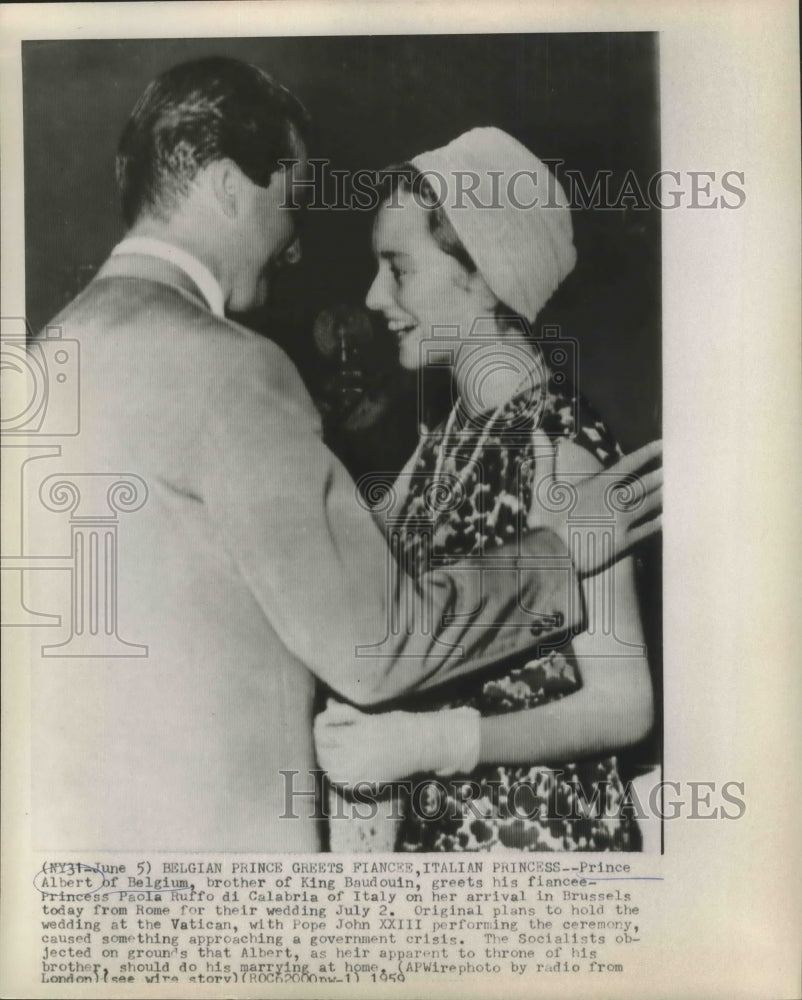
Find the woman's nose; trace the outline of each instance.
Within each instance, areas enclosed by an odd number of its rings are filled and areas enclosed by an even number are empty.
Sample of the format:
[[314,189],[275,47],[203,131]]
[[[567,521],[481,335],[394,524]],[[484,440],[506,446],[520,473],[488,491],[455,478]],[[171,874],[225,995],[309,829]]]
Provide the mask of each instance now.
[[377,273],[366,295],[365,302],[368,309],[376,311],[382,311],[387,303],[387,298],[384,278],[380,269]]

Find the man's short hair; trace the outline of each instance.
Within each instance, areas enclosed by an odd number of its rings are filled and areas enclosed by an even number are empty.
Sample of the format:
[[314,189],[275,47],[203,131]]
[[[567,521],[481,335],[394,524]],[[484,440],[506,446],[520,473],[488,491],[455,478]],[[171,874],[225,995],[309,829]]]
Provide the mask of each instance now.
[[134,108],[120,138],[116,162],[116,172],[125,221],[130,227],[144,211],[168,218],[200,169],[217,159],[230,158],[254,184],[267,187],[281,160],[298,157],[297,136],[303,138],[308,127],[308,116],[302,104],[290,92],[261,69],[233,58],[211,57],[180,64],[150,82]]

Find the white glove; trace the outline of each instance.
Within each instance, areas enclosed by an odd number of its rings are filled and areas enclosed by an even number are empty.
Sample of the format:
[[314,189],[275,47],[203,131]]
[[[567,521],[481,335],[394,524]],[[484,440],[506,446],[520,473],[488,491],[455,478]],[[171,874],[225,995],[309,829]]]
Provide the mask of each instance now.
[[397,780],[416,773],[433,772],[442,775],[472,772],[478,764],[481,745],[481,716],[477,710],[468,708],[416,713],[397,711],[368,715],[351,706],[330,700],[325,711],[315,719],[314,730],[318,761],[334,783],[350,786],[363,782],[375,784]]

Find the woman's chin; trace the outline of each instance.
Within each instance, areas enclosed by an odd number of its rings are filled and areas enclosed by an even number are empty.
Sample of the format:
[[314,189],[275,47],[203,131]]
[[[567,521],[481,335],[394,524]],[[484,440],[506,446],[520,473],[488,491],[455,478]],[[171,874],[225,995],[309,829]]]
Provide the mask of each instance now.
[[398,347],[398,358],[400,366],[407,370],[414,371],[421,367],[421,346],[420,339],[414,336],[408,335],[400,339]]

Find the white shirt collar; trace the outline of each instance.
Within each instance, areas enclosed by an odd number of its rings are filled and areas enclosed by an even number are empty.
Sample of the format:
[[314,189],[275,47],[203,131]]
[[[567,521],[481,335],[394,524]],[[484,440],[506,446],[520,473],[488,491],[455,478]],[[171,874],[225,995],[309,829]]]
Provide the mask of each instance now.
[[111,256],[123,254],[139,254],[159,258],[179,268],[190,278],[204,296],[213,314],[220,317],[224,317],[224,296],[221,286],[209,269],[194,256],[183,249],[159,239],[148,237],[129,237],[122,240],[112,251]]

